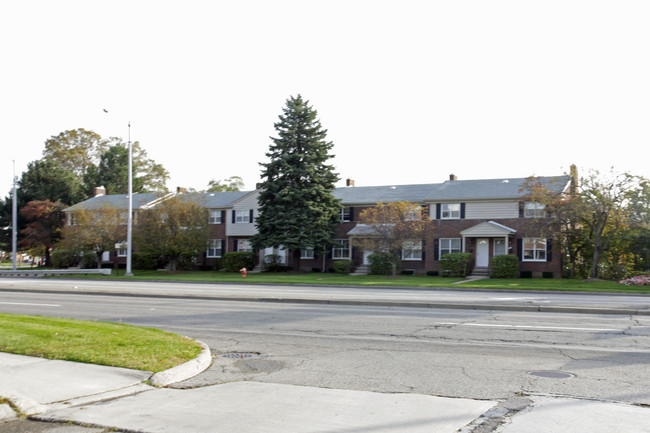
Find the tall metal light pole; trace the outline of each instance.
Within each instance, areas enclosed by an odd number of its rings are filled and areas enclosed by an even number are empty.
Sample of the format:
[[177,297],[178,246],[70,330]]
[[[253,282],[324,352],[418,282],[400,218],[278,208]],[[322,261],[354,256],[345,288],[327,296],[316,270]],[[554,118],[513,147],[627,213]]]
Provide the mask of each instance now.
[[15,170],[15,160],[13,160],[13,186],[12,209],[12,270],[16,270],[17,243],[17,192]]
[[132,227],[133,205],[132,170],[132,145],[130,135],[130,120],[128,123],[128,145],[129,149],[128,162],[128,205],[127,228],[127,249],[126,276],[133,276],[131,267],[132,263]]

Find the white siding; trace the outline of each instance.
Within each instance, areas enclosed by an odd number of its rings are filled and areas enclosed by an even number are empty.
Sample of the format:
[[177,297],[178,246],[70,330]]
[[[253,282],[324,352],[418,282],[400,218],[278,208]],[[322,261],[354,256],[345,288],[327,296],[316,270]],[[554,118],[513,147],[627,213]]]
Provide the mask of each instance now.
[[[226,236],[251,236],[257,233],[254,222],[258,215],[258,204],[257,200],[258,196],[258,192],[253,193],[244,197],[233,205],[232,209],[228,209],[226,212]],[[253,223],[246,223],[232,224],[232,211],[243,210],[248,211],[251,209],[255,210],[253,211],[254,218]]]
[[486,201],[484,202],[466,202],[465,217],[467,219],[493,219],[514,218],[518,218],[519,214],[519,201]]

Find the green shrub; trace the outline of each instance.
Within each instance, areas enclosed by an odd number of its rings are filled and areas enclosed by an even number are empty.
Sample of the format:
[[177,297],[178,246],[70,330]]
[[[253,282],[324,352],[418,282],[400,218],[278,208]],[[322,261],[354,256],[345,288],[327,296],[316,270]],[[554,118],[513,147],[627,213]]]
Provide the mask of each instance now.
[[139,270],[154,270],[159,269],[164,267],[161,258],[157,254],[146,252],[132,252],[132,268]]
[[56,249],[51,254],[51,259],[53,267],[62,269],[71,267],[79,265],[79,255],[71,250],[63,249]]
[[224,269],[228,272],[239,272],[241,268],[245,267],[250,270],[254,268],[255,264],[255,253],[251,252],[239,251],[241,252],[229,252],[223,255],[223,265]]
[[263,272],[280,272],[284,269],[284,265],[281,262],[281,257],[276,254],[271,254],[264,256],[263,265]]
[[95,253],[91,252],[87,252],[82,254],[80,258],[80,262],[79,266],[84,269],[93,269],[98,267],[97,255]]
[[374,253],[369,255],[368,259],[370,263],[370,273],[377,275],[388,275],[392,274],[393,264],[399,264],[400,260],[400,257],[392,253],[388,252],[383,252],[381,253]]
[[334,262],[333,266],[334,268],[334,272],[338,274],[346,274],[350,273],[351,267],[351,261],[349,260],[338,260]]
[[490,261],[490,278],[516,278],[519,268],[519,260],[517,256],[509,254],[510,255],[502,255],[494,256]]
[[470,265],[472,258],[472,253],[450,253],[444,255],[440,260],[443,273],[444,276],[455,277],[464,277],[468,275],[470,271]]

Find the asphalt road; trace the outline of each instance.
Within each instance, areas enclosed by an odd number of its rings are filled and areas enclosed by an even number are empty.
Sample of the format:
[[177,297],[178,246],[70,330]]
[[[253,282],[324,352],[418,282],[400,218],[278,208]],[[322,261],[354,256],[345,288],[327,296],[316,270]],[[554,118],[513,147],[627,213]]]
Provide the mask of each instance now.
[[[121,322],[164,329],[204,341],[212,348],[214,362],[209,371],[176,386],[193,387],[242,380],[386,392],[418,393],[479,399],[500,399],[523,393],[560,395],[650,404],[650,316],[556,313],[452,309],[385,307],[356,305],[324,305],[304,303],[257,302],[178,298],[21,292],[4,291],[0,292],[0,311]],[[473,302],[493,302],[486,298],[515,298],[519,302],[552,302],[557,295],[481,293]],[[285,287],[274,288],[253,286],[254,291],[264,290],[264,296],[298,296],[296,290],[323,294],[320,289]],[[391,299],[425,296],[421,291],[383,289],[373,295]],[[556,302],[594,305],[603,302],[605,298],[573,294]],[[242,286],[218,286],[218,290],[242,290]],[[166,291],[176,291],[175,285],[159,284]],[[194,285],[192,291],[208,290],[203,285]],[[613,302],[628,303],[630,299],[616,298]],[[334,297],[339,288],[324,291]],[[142,283],[146,291],[152,283]],[[448,296],[467,296],[451,292]]]

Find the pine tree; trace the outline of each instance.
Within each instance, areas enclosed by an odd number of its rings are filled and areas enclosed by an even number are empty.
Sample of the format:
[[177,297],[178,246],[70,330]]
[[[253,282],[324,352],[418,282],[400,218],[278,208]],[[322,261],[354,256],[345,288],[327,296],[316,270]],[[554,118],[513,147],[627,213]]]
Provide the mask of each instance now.
[[299,95],[288,99],[279,120],[274,126],[277,132],[278,138],[271,137],[272,143],[266,156],[271,161],[259,164],[263,167],[259,199],[260,214],[256,221],[257,233],[252,239],[253,246],[258,249],[269,247],[283,247],[293,251],[293,265],[297,266],[300,259],[300,249],[310,247],[319,253],[324,253],[331,244],[335,234],[335,228],[339,221],[341,205],[339,200],[335,199],[332,193],[339,178],[332,165],[326,164],[332,156],[329,152],[333,146],[332,142],[326,140],[326,130],[322,128],[316,111]]

